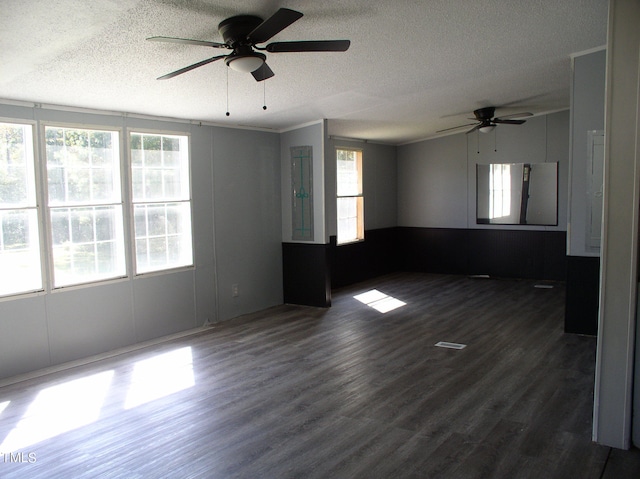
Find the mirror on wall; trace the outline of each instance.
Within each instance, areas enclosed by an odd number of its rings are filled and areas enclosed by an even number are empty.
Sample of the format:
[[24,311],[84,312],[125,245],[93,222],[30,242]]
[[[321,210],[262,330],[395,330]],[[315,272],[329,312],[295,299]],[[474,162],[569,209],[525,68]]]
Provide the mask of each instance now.
[[558,163],[507,163],[503,164],[477,164],[477,224],[526,225],[557,225],[558,169]]

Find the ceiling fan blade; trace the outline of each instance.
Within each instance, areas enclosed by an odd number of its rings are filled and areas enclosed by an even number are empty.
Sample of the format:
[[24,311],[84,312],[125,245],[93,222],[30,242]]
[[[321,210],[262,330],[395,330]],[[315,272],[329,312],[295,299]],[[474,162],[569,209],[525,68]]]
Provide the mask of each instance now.
[[469,134],[479,129],[484,124],[480,123],[479,123],[471,129],[466,132],[466,134]]
[[271,53],[282,52],[313,52],[317,51],[338,52],[344,52],[350,47],[350,40],[319,40],[317,41],[301,41],[279,42],[270,43],[266,46],[266,50]]
[[199,67],[213,62],[226,57],[228,55],[219,55],[221,56],[216,56],[202,61],[180,69],[170,73],[157,78],[158,80],[162,80],[169,79],[189,71]]
[[522,124],[526,122],[526,120],[504,119],[498,118],[496,118],[492,120],[493,123],[506,124],[511,124],[518,125]]
[[230,48],[225,44],[215,42],[198,40],[170,37],[156,36],[154,37],[147,38],[148,41],[153,41],[173,43],[186,44],[211,47],[218,48]]
[[453,127],[440,130],[439,130],[435,132],[437,133],[454,130],[457,129],[470,126],[472,125],[476,125],[476,123],[469,123],[471,124],[460,125]]
[[533,113],[527,112],[519,112],[521,113],[517,113],[506,115],[502,115],[495,119],[508,119],[526,117],[533,116]]
[[256,70],[252,72],[252,74],[256,81],[260,82],[261,81],[265,80],[274,76],[274,73],[266,63],[262,63],[264,64]]
[[285,8],[281,8],[259,25],[247,35],[247,39],[251,41],[252,44],[262,43],[268,40],[303,16],[303,14],[299,12]]

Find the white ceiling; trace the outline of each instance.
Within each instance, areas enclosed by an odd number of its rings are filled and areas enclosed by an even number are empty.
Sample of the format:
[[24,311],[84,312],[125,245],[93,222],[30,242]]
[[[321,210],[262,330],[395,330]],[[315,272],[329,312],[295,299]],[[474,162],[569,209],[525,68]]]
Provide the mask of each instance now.
[[[0,99],[25,101],[212,122],[223,125],[267,128],[279,131],[322,118],[328,118],[331,135],[400,144],[431,137],[439,130],[466,123],[474,108],[498,105],[497,115],[526,111],[539,114],[569,107],[571,54],[605,46],[608,0],[296,0],[2,0],[0,23]],[[145,41],[152,35],[222,41],[216,28],[219,22],[233,15],[252,14],[267,18],[282,6],[303,12],[305,16],[269,41],[351,39],[351,48],[345,53],[269,53],[267,61],[276,75],[265,82],[256,82],[251,75],[229,70],[223,62],[215,62],[166,81],[156,77],[225,52],[204,47]],[[227,71],[229,80],[227,118]]]

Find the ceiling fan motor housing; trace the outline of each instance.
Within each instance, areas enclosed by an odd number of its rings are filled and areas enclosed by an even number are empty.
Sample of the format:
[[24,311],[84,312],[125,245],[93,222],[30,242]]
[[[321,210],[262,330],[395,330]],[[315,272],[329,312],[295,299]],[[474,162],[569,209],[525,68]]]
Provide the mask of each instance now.
[[478,109],[474,111],[474,114],[477,120],[483,122],[490,122],[493,117],[494,117],[495,111],[495,107],[486,107],[484,108]]
[[264,21],[260,17],[249,15],[242,15],[229,18],[221,22],[218,27],[219,32],[223,38],[226,45],[233,48],[233,52],[224,59],[226,65],[236,70],[243,72],[253,72],[262,66],[266,59],[265,55],[253,50],[251,42],[248,38],[249,34],[259,25]]
[[225,44],[234,49],[240,46],[250,46],[250,43],[247,39],[248,35],[259,25],[263,22],[262,18],[251,15],[239,15],[227,19],[221,22],[218,26],[219,33],[220,33],[224,40]]

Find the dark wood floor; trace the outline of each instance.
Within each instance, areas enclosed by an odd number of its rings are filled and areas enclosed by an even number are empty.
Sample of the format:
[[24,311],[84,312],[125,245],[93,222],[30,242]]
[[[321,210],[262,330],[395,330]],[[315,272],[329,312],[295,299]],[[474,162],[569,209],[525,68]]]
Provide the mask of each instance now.
[[[356,478],[640,478],[638,452],[614,451],[590,441],[595,345],[595,338],[563,334],[564,287],[560,282],[551,289],[535,288],[535,282],[491,280],[442,275],[396,274],[335,291],[332,309],[282,306],[221,324],[202,333],[0,389],[0,478]],[[352,298],[373,288],[407,304],[384,314]],[[466,344],[462,351],[435,347],[438,340]]]

